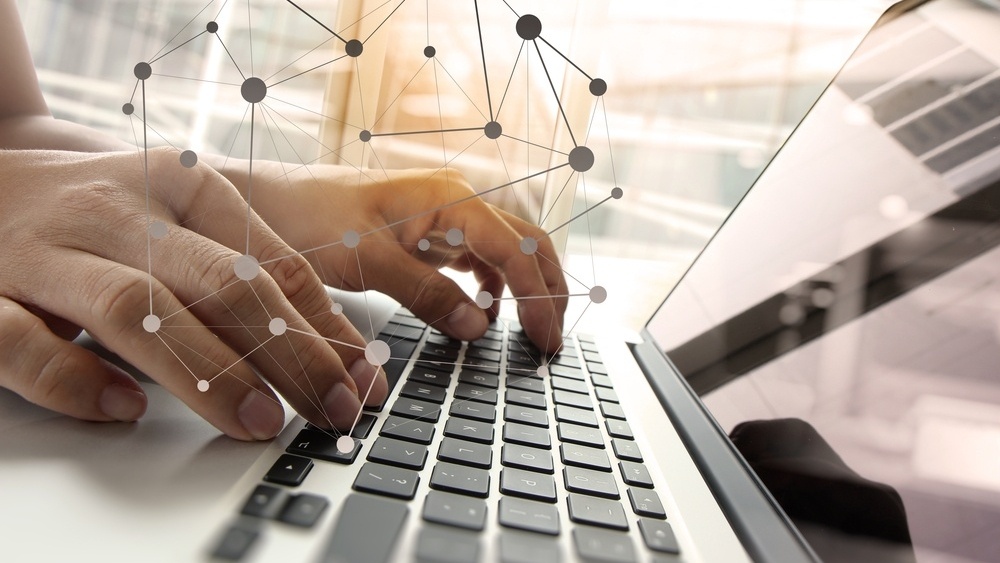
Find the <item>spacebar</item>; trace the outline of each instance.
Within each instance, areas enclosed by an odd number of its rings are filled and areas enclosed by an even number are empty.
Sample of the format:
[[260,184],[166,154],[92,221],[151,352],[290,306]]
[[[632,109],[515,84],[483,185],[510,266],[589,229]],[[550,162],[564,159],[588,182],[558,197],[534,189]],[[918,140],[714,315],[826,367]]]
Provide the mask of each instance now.
[[409,510],[406,504],[392,500],[356,493],[352,493],[347,498],[340,512],[326,551],[321,561],[325,563],[354,563],[359,562],[384,563],[388,561]]

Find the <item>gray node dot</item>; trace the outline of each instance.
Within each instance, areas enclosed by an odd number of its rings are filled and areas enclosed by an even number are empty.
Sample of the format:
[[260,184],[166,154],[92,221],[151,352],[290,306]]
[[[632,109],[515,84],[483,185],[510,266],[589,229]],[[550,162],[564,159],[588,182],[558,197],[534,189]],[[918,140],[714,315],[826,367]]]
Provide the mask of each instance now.
[[607,91],[608,86],[605,80],[598,78],[596,78],[590,81],[589,87],[589,91],[595,96],[600,96],[604,95]]
[[357,57],[361,55],[364,47],[362,42],[356,39],[352,39],[346,43],[345,48],[346,54],[352,57]]
[[424,56],[428,58],[432,58],[435,57],[436,53],[436,49],[432,46],[428,46],[424,48],[423,52]]
[[520,17],[516,24],[516,29],[518,36],[525,40],[534,40],[541,34],[542,26],[540,19],[533,15],[527,14]]
[[145,80],[149,78],[152,74],[152,70],[150,64],[143,62],[139,62],[134,68],[134,75],[140,80]]
[[208,391],[210,387],[210,382],[206,380],[199,380],[197,384],[197,390],[203,393]]
[[252,77],[245,80],[241,87],[241,94],[245,101],[253,104],[261,102],[266,97],[267,91],[267,87],[263,80],[257,77]]
[[197,164],[198,160],[198,156],[194,151],[190,150],[186,150],[181,153],[179,158],[181,165],[187,168],[193,168]]
[[372,137],[372,133],[368,130],[364,130],[360,132],[359,137],[361,141],[366,143],[370,141]]
[[452,246],[458,246],[462,244],[464,240],[464,234],[460,229],[456,228],[452,228],[447,231],[445,238],[447,243]]
[[489,309],[492,305],[494,301],[492,294],[487,291],[480,291],[475,298],[475,302],[478,307],[482,309]]
[[252,280],[257,277],[260,271],[260,267],[258,261],[253,256],[247,255],[243,255],[236,259],[234,267],[235,273],[239,279],[246,281]]
[[277,336],[284,335],[287,330],[287,324],[285,320],[281,318],[276,317],[271,320],[269,324],[269,330],[273,335]]
[[537,252],[538,248],[538,241],[531,237],[526,237],[521,240],[520,244],[520,248],[521,252],[527,255],[532,255]]
[[344,233],[343,238],[343,242],[346,248],[354,249],[359,246],[361,237],[355,230],[349,230]]
[[343,305],[340,303],[336,303],[336,302],[331,305],[331,314],[340,316],[343,312]]
[[367,344],[365,348],[365,358],[372,366],[381,366],[387,363],[391,356],[391,351],[389,345],[384,341],[376,339]]
[[429,240],[425,238],[419,240],[417,246],[420,251],[426,251],[430,249],[431,244]]
[[501,136],[503,131],[502,127],[499,123],[495,121],[491,121],[485,125],[484,130],[486,137],[490,139],[496,139]]
[[584,146],[577,146],[569,152],[569,164],[576,172],[585,172],[591,169],[595,160],[593,152],[588,148]]
[[618,187],[616,187],[612,189],[611,193],[611,197],[614,199],[621,199],[623,196],[623,192],[622,188]]
[[214,21],[210,21],[206,26],[206,31],[213,34],[217,32],[219,28],[219,27],[218,23]]
[[595,286],[589,291],[589,296],[592,302],[598,304],[603,303],[607,297],[607,293],[606,289],[602,286]]
[[346,435],[342,435],[337,439],[336,446],[339,452],[343,454],[349,454],[353,450],[354,446],[354,439]]
[[123,114],[127,115],[131,115],[134,113],[135,109],[134,105],[131,103],[126,103],[122,106],[122,110]]
[[155,221],[150,224],[149,229],[149,233],[152,238],[158,240],[162,239],[166,237],[168,233],[168,226],[162,221]]
[[160,329],[161,325],[161,320],[158,316],[150,314],[145,317],[142,322],[143,327],[147,332],[151,333],[155,333]]

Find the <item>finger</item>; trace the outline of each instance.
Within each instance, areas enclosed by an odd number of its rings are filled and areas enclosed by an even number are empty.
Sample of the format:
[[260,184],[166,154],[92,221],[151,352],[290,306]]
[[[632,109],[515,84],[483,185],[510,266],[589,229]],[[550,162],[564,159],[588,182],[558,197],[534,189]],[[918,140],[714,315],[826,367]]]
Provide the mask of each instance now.
[[559,319],[563,319],[568,303],[568,287],[566,278],[552,240],[542,229],[537,226],[527,222],[512,214],[503,210],[497,209],[498,213],[523,237],[528,237],[537,244],[537,249],[534,254],[550,295],[555,297],[556,308]]
[[496,269],[491,267],[480,260],[473,255],[468,255],[466,258],[479,284],[479,288],[480,294],[487,293],[493,297],[493,301],[486,310],[488,317],[491,321],[499,317],[500,310],[500,300],[503,295],[503,291],[506,285],[502,276]]
[[138,383],[126,373],[90,352],[63,339],[52,332],[43,320],[9,299],[0,297],[0,386],[7,388],[39,406],[80,419],[96,421],[134,421],[141,417],[146,409],[148,399]]

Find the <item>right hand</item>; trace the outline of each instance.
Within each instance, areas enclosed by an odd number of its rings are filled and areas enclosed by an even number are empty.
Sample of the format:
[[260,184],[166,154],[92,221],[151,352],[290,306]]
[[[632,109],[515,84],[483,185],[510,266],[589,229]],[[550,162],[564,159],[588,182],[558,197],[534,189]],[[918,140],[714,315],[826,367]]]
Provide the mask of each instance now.
[[[330,313],[331,302],[313,269],[264,224],[227,180],[204,164],[184,169],[174,150],[158,149],[148,151],[150,186],[147,199],[142,153],[82,153],[35,151],[0,151],[0,308],[0,385],[43,407],[88,421],[135,420],[144,413],[147,401],[139,384],[125,372],[70,342],[84,328],[100,343],[140,369],[229,436],[245,440],[272,438],[282,429],[285,415],[272,387],[309,421],[324,427],[350,428],[361,407],[359,395],[375,405],[388,394],[384,374],[364,359],[365,340],[343,316]],[[234,264],[246,249],[248,235],[250,252],[263,266],[258,276],[246,282],[235,275]],[[152,278],[147,253],[148,225],[157,220],[169,226],[165,238],[151,241]],[[163,320],[158,332],[147,332],[142,322],[151,312]],[[282,318],[290,330],[275,337],[268,328],[272,318]],[[198,380],[211,381],[208,391],[198,391]]]

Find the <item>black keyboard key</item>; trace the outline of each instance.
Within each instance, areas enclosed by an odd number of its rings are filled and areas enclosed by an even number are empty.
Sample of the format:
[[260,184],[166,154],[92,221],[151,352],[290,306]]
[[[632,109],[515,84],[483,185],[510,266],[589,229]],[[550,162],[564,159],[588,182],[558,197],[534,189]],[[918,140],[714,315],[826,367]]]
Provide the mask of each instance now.
[[[500,563],[528,563],[551,562],[558,563],[562,560],[558,537],[546,536],[513,530],[502,531],[500,538]],[[501,505],[505,502],[501,499]]]
[[570,519],[576,523],[589,524],[612,529],[627,531],[628,527],[625,513],[620,502],[570,492],[567,499]]
[[[392,500],[354,493],[346,498],[331,535],[326,551],[321,559],[321,563],[342,563],[346,561],[354,561],[370,563],[387,563],[393,551],[395,544],[409,511],[408,506],[404,503]],[[372,530],[378,530],[378,541],[372,541]]]
[[394,416],[389,416],[383,426],[380,432],[380,436],[386,436],[425,445],[429,445],[432,441],[435,430],[434,425],[430,423]]
[[402,314],[402,312],[394,315],[390,322],[393,323],[406,326],[423,329],[427,327],[426,323],[412,315]]
[[396,400],[390,412],[390,414],[407,418],[416,419],[432,422],[437,422],[440,415],[440,407],[432,403],[415,399],[401,397]]
[[492,444],[494,440],[494,429],[493,425],[477,421],[452,417],[447,420],[444,430],[444,435],[450,437],[463,439],[484,444]]
[[430,482],[430,487],[434,489],[452,492],[484,498],[489,495],[490,476],[488,471],[445,462],[441,462],[435,465]]
[[422,327],[416,327],[393,323],[389,323],[380,333],[380,339],[390,342],[396,339],[406,340],[419,341],[422,336],[424,331]]
[[485,526],[487,507],[486,503],[482,500],[440,491],[431,491],[425,499],[423,511],[423,519],[430,522],[478,531],[483,530]]
[[616,404],[620,402],[616,392],[612,389],[604,387],[596,387],[595,390],[598,400],[605,402],[612,403],[616,403]]
[[359,439],[364,439],[368,437],[377,419],[376,416],[369,414],[362,414],[358,420],[351,434],[352,437]]
[[411,371],[407,377],[408,381],[412,381],[420,383],[425,383],[445,388],[450,387],[451,377],[450,373],[445,373],[440,370],[424,367],[417,365]]
[[547,411],[523,406],[513,405],[508,405],[504,407],[504,420],[508,422],[515,422],[548,429],[549,423]]
[[589,410],[593,410],[593,403],[589,395],[582,394],[556,389],[553,393],[553,400],[555,404],[562,405]]
[[585,383],[586,375],[582,370],[559,365],[549,365],[549,373],[554,376],[562,377],[562,378],[580,382],[581,383]]
[[422,360],[438,360],[453,363],[457,360],[459,353],[459,348],[454,347],[447,345],[442,345],[436,344],[428,340],[422,349],[419,358]]
[[479,553],[480,549],[478,535],[473,532],[429,525],[422,528],[418,534],[415,561],[419,563],[467,563],[479,561]]
[[516,389],[533,392],[541,394],[545,393],[545,387],[544,382],[540,377],[515,374],[508,374],[507,381],[507,387],[510,389]]
[[550,380],[552,388],[576,393],[585,394],[589,394],[589,389],[586,382],[553,375]]
[[500,480],[500,491],[504,494],[546,502],[553,503],[557,501],[555,480],[552,476],[513,468],[505,468],[501,471]]
[[588,561],[599,561],[603,563],[634,563],[638,560],[632,540],[628,534],[606,530],[595,530],[578,528],[573,531],[574,544],[581,559]]
[[413,499],[419,480],[418,474],[413,471],[370,462],[366,462],[361,468],[353,484],[354,490],[408,500]]
[[517,423],[505,423],[503,430],[503,438],[504,442],[512,443],[549,449],[551,448],[551,440],[547,429],[529,426]]
[[[520,349],[511,349],[508,353],[508,362],[517,363],[526,366],[536,366],[541,363],[541,359],[539,355],[535,354],[529,354]],[[514,346],[517,347],[516,343]]]
[[626,421],[610,419],[605,421],[606,428],[610,436],[614,438],[623,438],[631,440],[634,436],[628,423]]
[[278,517],[278,520],[287,524],[307,528],[314,526],[328,506],[329,502],[326,498],[315,495],[302,493],[295,496],[290,499],[281,513]]
[[656,492],[652,490],[629,487],[627,492],[633,511],[638,515],[661,519],[666,519],[666,514],[664,508]]
[[560,441],[600,448],[604,448],[605,446],[602,434],[597,428],[590,428],[573,424],[563,423],[557,424],[557,434]]
[[289,497],[287,490],[267,485],[257,485],[245,503],[241,510],[241,514],[266,519],[274,519],[280,514],[286,503]]
[[474,401],[492,405],[496,405],[497,401],[497,390],[466,383],[459,383],[456,387],[454,394],[456,401]]
[[558,404],[555,408],[555,417],[558,422],[562,422],[576,424],[589,427],[598,428],[598,422],[594,412]]
[[605,450],[573,444],[560,444],[560,453],[562,461],[566,465],[607,472],[611,472],[611,462]]
[[400,396],[427,401],[438,404],[443,404],[447,395],[446,389],[432,384],[418,382],[416,381],[407,381],[400,390]]
[[617,438],[612,438],[612,446],[617,458],[621,460],[640,462],[644,461],[643,459],[636,442]]
[[527,391],[520,389],[507,389],[505,393],[505,403],[543,409],[547,408],[547,401],[544,394]]
[[462,345],[462,341],[437,333],[430,334],[425,342],[430,346],[444,347],[456,350],[460,349]]
[[431,370],[437,372],[450,374],[454,369],[455,365],[455,361],[447,361],[428,355],[421,353],[414,367]]
[[491,468],[492,463],[492,450],[490,446],[452,438],[446,436],[441,442],[437,456],[439,460],[485,469]]
[[653,488],[653,483],[651,477],[647,469],[644,465],[638,463],[626,461],[620,461],[619,466],[623,479],[627,485],[637,486],[647,488]]
[[386,437],[378,437],[372,446],[366,460],[417,470],[422,469],[428,454],[427,448],[421,445]]
[[496,407],[482,403],[467,401],[457,401],[452,403],[449,413],[453,416],[492,423],[496,421]]
[[354,462],[360,450],[360,440],[354,439],[354,448],[345,454],[337,448],[337,437],[318,430],[302,429],[286,450],[289,453],[312,458],[344,464],[350,464]]
[[614,419],[625,420],[626,418],[623,408],[619,404],[604,402],[600,402],[600,409],[605,418],[610,418]]
[[249,551],[260,535],[260,531],[245,524],[237,524],[231,526],[226,530],[213,550],[211,556],[215,559],[230,561],[238,561],[246,556]]
[[598,496],[611,499],[619,499],[620,496],[614,476],[610,473],[604,473],[576,467],[566,467],[563,471],[564,482],[567,490],[572,492]]
[[269,482],[293,487],[301,484],[313,466],[313,462],[309,458],[287,454],[282,454],[272,466],[264,477],[264,480]]
[[484,348],[470,346],[466,351],[466,359],[473,358],[490,362],[495,364],[499,364],[501,357],[500,352]]
[[502,448],[501,457],[501,464],[506,467],[510,467],[551,474],[554,473],[554,467],[552,455],[549,451],[515,444],[504,444]]
[[467,356],[462,363],[462,367],[477,371],[479,371],[493,375],[499,375],[500,371],[499,362],[486,360]]
[[498,352],[502,351],[502,341],[495,339],[490,339],[485,337],[469,343],[469,349],[486,349]]
[[497,389],[499,385],[499,376],[495,375],[491,375],[474,371],[462,370],[459,375],[459,382],[488,387],[493,389]]
[[[504,497],[499,500],[498,517],[500,525],[509,528],[518,529],[550,535],[558,535],[560,530],[558,509],[555,505],[512,497]],[[546,561],[550,559],[535,559],[532,561]]]
[[606,388],[613,389],[613,384],[612,386],[611,379],[606,375],[591,375],[591,382],[597,387],[602,387]]
[[666,521],[641,518],[638,523],[644,542],[649,549],[660,552],[674,554],[679,554],[680,550],[674,533],[670,524]]

